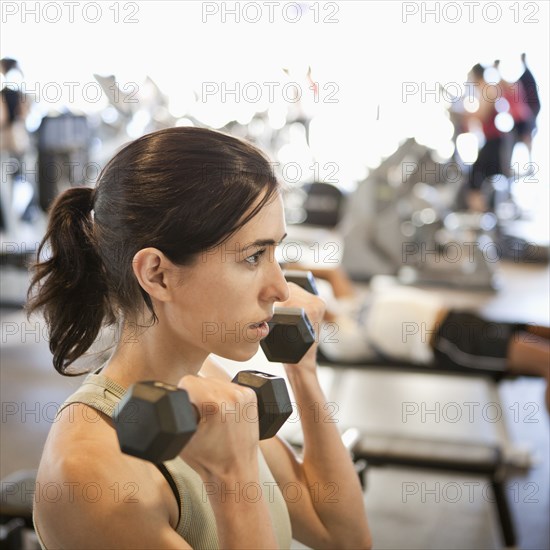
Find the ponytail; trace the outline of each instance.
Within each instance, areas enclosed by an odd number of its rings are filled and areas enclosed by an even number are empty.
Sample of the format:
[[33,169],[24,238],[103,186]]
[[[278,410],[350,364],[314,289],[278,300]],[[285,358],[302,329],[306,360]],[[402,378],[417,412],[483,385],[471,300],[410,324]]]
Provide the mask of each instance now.
[[[55,369],[63,375],[71,376],[79,374],[67,372],[67,368],[93,344],[105,320],[111,325],[116,320],[108,300],[107,284],[103,273],[102,262],[96,247],[92,214],[94,194],[94,189],[87,187],[75,187],[66,191],[57,198],[51,207],[47,231],[37,251],[36,263],[31,267],[33,274],[28,293],[27,311],[29,317],[35,310],[42,310],[49,332],[49,343]],[[41,261],[42,252],[47,252],[47,256]]]

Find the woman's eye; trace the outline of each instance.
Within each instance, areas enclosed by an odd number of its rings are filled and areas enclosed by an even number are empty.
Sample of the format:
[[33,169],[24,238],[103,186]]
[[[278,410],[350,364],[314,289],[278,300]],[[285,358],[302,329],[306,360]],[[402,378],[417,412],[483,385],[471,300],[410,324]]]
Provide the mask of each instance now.
[[246,258],[245,261],[251,265],[257,265],[262,255],[265,253],[266,249],[262,249],[257,252],[253,255]]

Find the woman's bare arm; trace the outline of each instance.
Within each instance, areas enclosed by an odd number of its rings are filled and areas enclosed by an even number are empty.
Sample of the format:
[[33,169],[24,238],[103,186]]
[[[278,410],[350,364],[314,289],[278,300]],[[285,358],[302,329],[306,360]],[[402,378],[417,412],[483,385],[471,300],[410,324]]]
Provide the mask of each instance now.
[[[304,544],[316,548],[370,548],[372,543],[363,500],[363,493],[349,453],[343,444],[333,417],[335,404],[327,403],[314,371],[302,362],[314,361],[314,354],[310,353],[301,361],[302,370],[298,365],[295,374],[287,368],[300,412],[305,441],[303,461],[299,459],[291,447],[278,436],[260,443],[260,448],[273,475],[286,500],[292,524],[293,537]],[[210,357],[203,365],[202,374],[226,380],[231,378],[216,359]]]
[[72,548],[76,549],[99,548],[160,548],[164,549],[191,548],[175,531],[178,517],[177,503],[161,473],[151,464],[123,454],[119,451],[114,430],[110,426],[110,419],[85,405],[75,404],[65,409],[54,426],[47,441],[38,474],[34,505],[36,526],[47,548]]

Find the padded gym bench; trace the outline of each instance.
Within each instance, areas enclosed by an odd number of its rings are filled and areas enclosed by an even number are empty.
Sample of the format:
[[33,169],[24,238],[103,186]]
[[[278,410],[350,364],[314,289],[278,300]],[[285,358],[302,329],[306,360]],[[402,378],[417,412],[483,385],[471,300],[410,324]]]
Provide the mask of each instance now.
[[502,538],[506,547],[513,547],[517,544],[515,530],[505,491],[506,469],[499,446],[467,443],[454,441],[428,440],[410,437],[363,433],[353,449],[354,458],[366,461],[369,466],[402,466],[413,468],[466,473],[488,477],[492,488],[496,504]]
[[[493,492],[501,534],[505,547],[514,547],[516,543],[516,533],[505,490],[506,478],[510,464],[500,445],[493,443],[474,443],[462,440],[448,440],[440,438],[429,439],[424,436],[419,437],[404,435],[400,433],[374,433],[368,429],[362,428],[351,450],[354,461],[360,461],[370,466],[396,466],[418,469],[465,473],[487,477]],[[496,395],[496,383],[507,377],[505,373],[478,369],[459,371],[454,369],[406,364],[396,362],[348,363],[333,363],[318,351],[318,365],[331,368],[337,382],[340,374],[349,369],[356,371],[370,370],[379,372],[421,374],[471,377],[484,379],[489,382],[488,390]],[[289,439],[292,444],[300,446],[301,434]],[[528,465],[524,461],[519,464],[520,469]]]
[[[464,369],[457,369],[443,365],[423,365],[384,359],[380,359],[358,362],[348,362],[344,361],[334,362],[327,358],[319,348],[317,354],[317,361],[320,366],[329,368],[337,372],[342,369],[355,369],[363,371],[378,371],[378,372],[437,375],[448,376],[456,376],[467,379],[481,379],[489,382],[488,389],[497,403],[500,399],[497,388],[499,383],[504,380],[513,380],[519,378],[519,375],[493,370],[480,368]],[[510,440],[503,423],[496,426],[500,431],[500,435],[506,446],[506,451],[503,460],[507,465],[519,470],[528,471],[532,465],[532,457],[524,451],[516,449]],[[537,377],[525,374],[521,377],[532,378]]]
[[[389,434],[361,433],[355,428],[348,428],[342,435],[342,440],[351,439],[346,446],[350,451],[363,488],[367,488],[368,484],[365,479],[365,474],[370,466],[395,466],[451,472],[467,473],[488,478],[494,495],[502,538],[506,548],[513,548],[516,544],[516,534],[505,490],[506,468],[501,451],[498,446],[455,441],[433,440]],[[297,432],[291,436],[287,436],[288,442],[298,450],[303,444],[301,433]]]
[[386,371],[432,374],[444,374],[470,377],[468,376],[479,377],[481,376],[490,378],[495,382],[499,382],[505,378],[516,378],[516,375],[509,375],[505,372],[479,368],[465,369],[456,369],[443,365],[422,365],[418,364],[379,358],[367,361],[341,361],[335,362],[326,357],[319,348],[317,354],[317,361],[320,366],[330,367],[335,369],[342,368],[374,369],[379,370],[382,368]]

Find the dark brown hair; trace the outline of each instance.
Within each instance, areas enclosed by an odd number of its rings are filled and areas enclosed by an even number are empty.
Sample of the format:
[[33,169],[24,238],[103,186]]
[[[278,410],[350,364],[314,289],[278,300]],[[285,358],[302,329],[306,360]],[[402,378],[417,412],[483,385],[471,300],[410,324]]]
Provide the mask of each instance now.
[[[87,187],[71,188],[60,195],[50,208],[47,232],[39,247],[28,294],[27,310],[29,315],[36,310],[42,310],[48,327],[54,366],[60,374],[73,375],[66,369],[90,348],[103,326],[114,324],[121,315],[130,317],[145,302],[152,316],[152,322],[158,321],[150,297],[140,286],[132,270],[132,259],[137,252],[146,247],[157,247],[176,265],[192,265],[200,254],[222,243],[247,222],[270,200],[279,187],[268,159],[252,145],[222,133],[200,128],[178,127],[147,134],[124,147],[104,168],[94,189]],[[245,215],[264,190],[265,196],[249,214]]]

